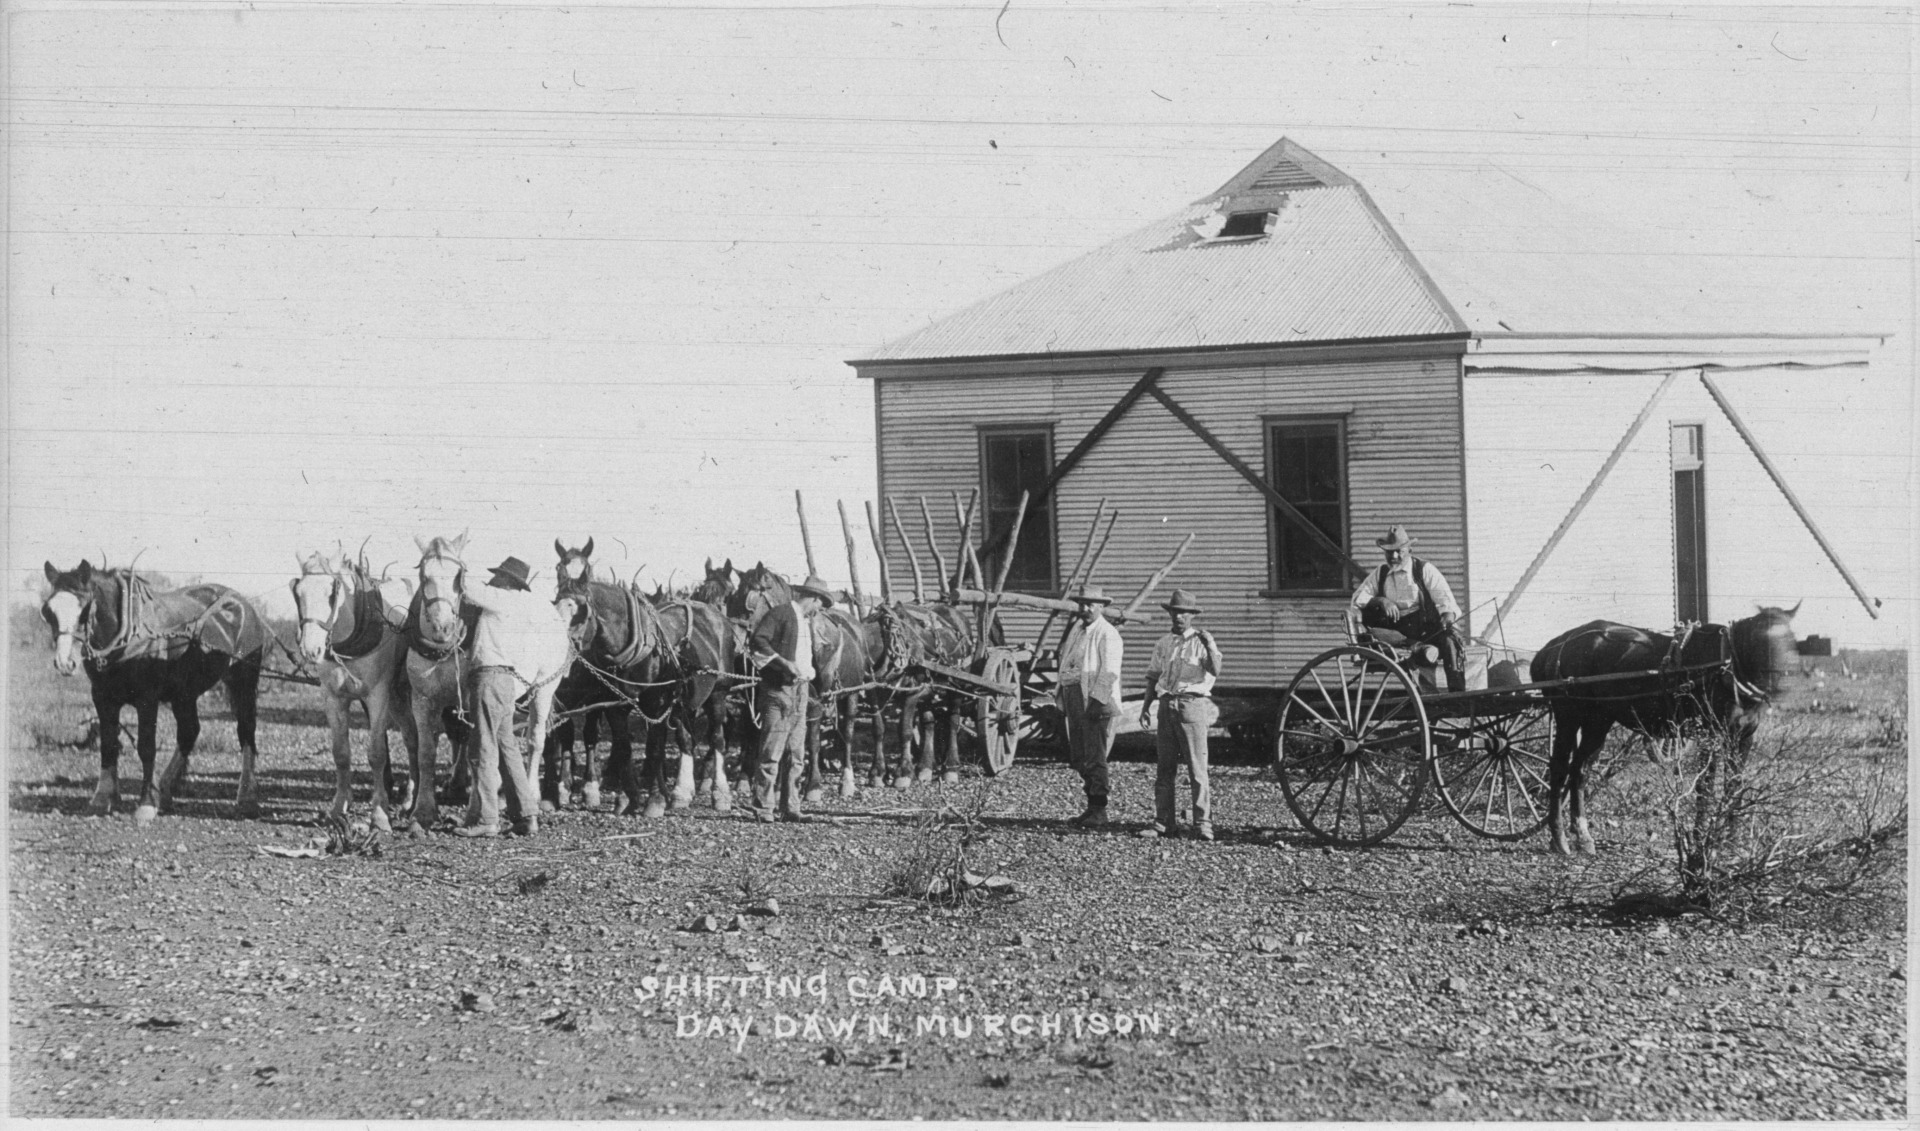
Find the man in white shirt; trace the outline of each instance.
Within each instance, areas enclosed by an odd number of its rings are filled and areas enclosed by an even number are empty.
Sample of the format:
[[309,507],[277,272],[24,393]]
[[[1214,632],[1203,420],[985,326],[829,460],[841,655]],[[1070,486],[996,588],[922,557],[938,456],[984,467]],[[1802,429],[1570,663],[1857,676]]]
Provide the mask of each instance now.
[[757,622],[750,636],[747,656],[759,674],[757,699],[760,722],[759,758],[751,786],[755,816],[762,822],[802,822],[801,806],[809,684],[815,676],[813,638],[809,621],[815,612],[833,603],[825,582],[812,574],[802,583],[792,586],[790,603],[770,608]]
[[1067,723],[1073,765],[1083,778],[1088,808],[1068,823],[1087,829],[1106,826],[1109,789],[1108,760],[1119,712],[1123,642],[1117,629],[1103,615],[1110,600],[1098,585],[1084,585],[1072,598],[1079,606],[1076,623],[1071,626],[1060,650],[1059,688],[1061,704]]
[[1438,568],[1411,555],[1409,547],[1416,541],[1403,525],[1392,525],[1385,536],[1376,540],[1387,561],[1364,577],[1351,598],[1351,612],[1367,627],[1389,629],[1406,637],[1413,645],[1429,644],[1438,648],[1449,692],[1466,691],[1465,665],[1466,625],[1446,579]]
[[531,591],[529,566],[511,555],[492,571],[487,587],[463,590],[463,601],[481,610],[472,645],[471,694],[475,723],[471,736],[478,819],[453,831],[463,837],[496,837],[501,835],[499,798],[503,773],[508,787],[506,813],[514,836],[533,836],[537,830],[538,795],[528,776],[513,728],[514,707],[525,681],[519,673],[539,672],[556,632],[558,615],[552,603]]
[[1208,761],[1208,730],[1219,714],[1210,694],[1222,664],[1222,652],[1208,631],[1193,626],[1194,617],[1202,611],[1193,593],[1177,588],[1164,606],[1171,619],[1171,631],[1157,640],[1147,674],[1146,695],[1139,718],[1143,730],[1149,725],[1151,704],[1160,701],[1157,731],[1156,821],[1139,835],[1147,837],[1171,836],[1176,832],[1175,801],[1178,767],[1185,764],[1191,781],[1193,834],[1203,841],[1214,841]]

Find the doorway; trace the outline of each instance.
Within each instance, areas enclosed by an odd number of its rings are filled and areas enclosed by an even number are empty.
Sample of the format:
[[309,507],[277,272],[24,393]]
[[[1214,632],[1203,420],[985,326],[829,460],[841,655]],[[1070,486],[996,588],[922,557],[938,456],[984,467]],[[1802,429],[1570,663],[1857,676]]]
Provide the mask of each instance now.
[[1676,620],[1704,623],[1708,620],[1708,590],[1704,461],[1704,424],[1672,424],[1671,441],[1673,485]]

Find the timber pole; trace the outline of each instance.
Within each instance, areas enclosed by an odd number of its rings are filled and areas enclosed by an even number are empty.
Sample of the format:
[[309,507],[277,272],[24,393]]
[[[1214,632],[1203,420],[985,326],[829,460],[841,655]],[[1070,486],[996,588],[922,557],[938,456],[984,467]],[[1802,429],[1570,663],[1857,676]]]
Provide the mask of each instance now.
[[[1082,569],[1086,565],[1099,531],[1099,525],[1109,501],[1103,496],[1100,500],[1081,550],[1062,587],[1062,592],[1070,597],[1080,582]],[[1050,613],[1035,639],[1034,649],[1037,655],[1058,614]]]
[[972,564],[974,581],[983,588],[986,584],[986,578],[979,568],[973,550],[971,539],[973,523],[979,498],[978,488],[971,491],[963,514],[957,490],[951,492],[956,519],[960,532],[960,540],[956,552],[956,576],[950,588],[955,589],[966,584],[968,566]]
[[918,497],[928,544],[936,568],[939,585],[938,599],[947,600],[949,593],[949,576],[944,557],[939,549],[926,497],[923,495]]
[[864,504],[867,517],[870,536],[876,551],[879,575],[880,602],[884,604],[891,601],[890,573],[884,543],[884,530],[877,520],[875,506],[871,500],[865,500]]
[[1703,384],[1833,565],[1840,574],[1871,618],[1878,619],[1879,600],[1868,597],[1860,584],[1842,562],[1839,556],[1758,442],[1722,391],[1703,368],[1699,373]]
[[918,560],[917,551],[908,535],[900,518],[893,496],[888,495],[885,500],[888,513],[896,533],[903,544],[912,573],[914,584],[914,598],[916,603],[922,603],[926,601],[921,566]]
[[819,577],[812,546],[801,491],[795,490],[796,507],[809,575],[815,577]]
[[[1116,508],[1107,518],[1107,524],[1098,544],[1087,564],[1081,583],[1089,583],[1094,575],[1109,543],[1121,512]],[[1071,631],[1072,619],[1070,616],[1063,630],[1063,644],[1065,633]],[[1036,641],[1035,649],[1036,653],[1044,646],[1044,632],[1043,639]],[[1072,613],[1077,611],[1078,606],[1074,605],[1064,611]],[[1068,590],[1067,597],[1072,597],[1073,590]]]
[[1196,538],[1195,533],[1189,533],[1176,549],[1167,562],[1150,577],[1121,613],[1122,619],[1129,618],[1138,613],[1140,607],[1166,578]]
[[855,605],[864,612],[867,606],[859,577],[857,566],[856,544],[847,515],[843,500],[836,500],[837,507],[842,528],[849,572],[850,583]]

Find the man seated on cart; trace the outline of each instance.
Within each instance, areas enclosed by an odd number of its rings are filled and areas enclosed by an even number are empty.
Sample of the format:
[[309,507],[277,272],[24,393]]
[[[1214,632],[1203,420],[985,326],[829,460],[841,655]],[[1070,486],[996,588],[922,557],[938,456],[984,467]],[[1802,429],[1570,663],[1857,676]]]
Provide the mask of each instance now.
[[1431,645],[1436,648],[1449,692],[1466,691],[1465,658],[1466,624],[1445,577],[1435,565],[1412,556],[1409,548],[1416,540],[1403,525],[1394,524],[1377,542],[1386,558],[1385,564],[1366,574],[1352,596],[1350,614],[1368,628],[1388,630],[1405,637],[1410,646]]

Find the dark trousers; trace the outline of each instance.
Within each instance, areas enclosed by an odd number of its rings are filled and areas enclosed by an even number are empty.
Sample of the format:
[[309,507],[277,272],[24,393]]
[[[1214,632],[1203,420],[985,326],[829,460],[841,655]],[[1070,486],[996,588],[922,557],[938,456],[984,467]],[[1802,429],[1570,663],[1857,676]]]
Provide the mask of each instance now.
[[1437,611],[1425,606],[1393,622],[1381,616],[1370,602],[1362,611],[1362,624],[1367,627],[1388,630],[1405,636],[1410,644],[1431,644],[1437,647],[1449,691],[1466,691],[1465,660],[1466,634],[1464,622],[1457,620],[1449,626]]
[[758,689],[758,707],[760,715],[759,759],[752,787],[753,807],[764,814],[773,810],[776,791],[781,812],[800,813],[801,777],[804,769],[808,694],[807,683],[797,682],[777,687],[762,683]]
[[1108,759],[1114,738],[1117,716],[1104,705],[1087,699],[1077,683],[1068,683],[1060,689],[1061,704],[1067,722],[1072,765],[1083,779],[1086,795],[1091,803],[1104,805],[1109,793]]
[[1219,714],[1218,707],[1210,698],[1196,695],[1160,698],[1156,737],[1157,767],[1155,789],[1156,821],[1164,830],[1171,831],[1175,824],[1178,769],[1183,765],[1187,768],[1192,790],[1192,821],[1197,826],[1210,826],[1211,796],[1208,762],[1208,730]]

